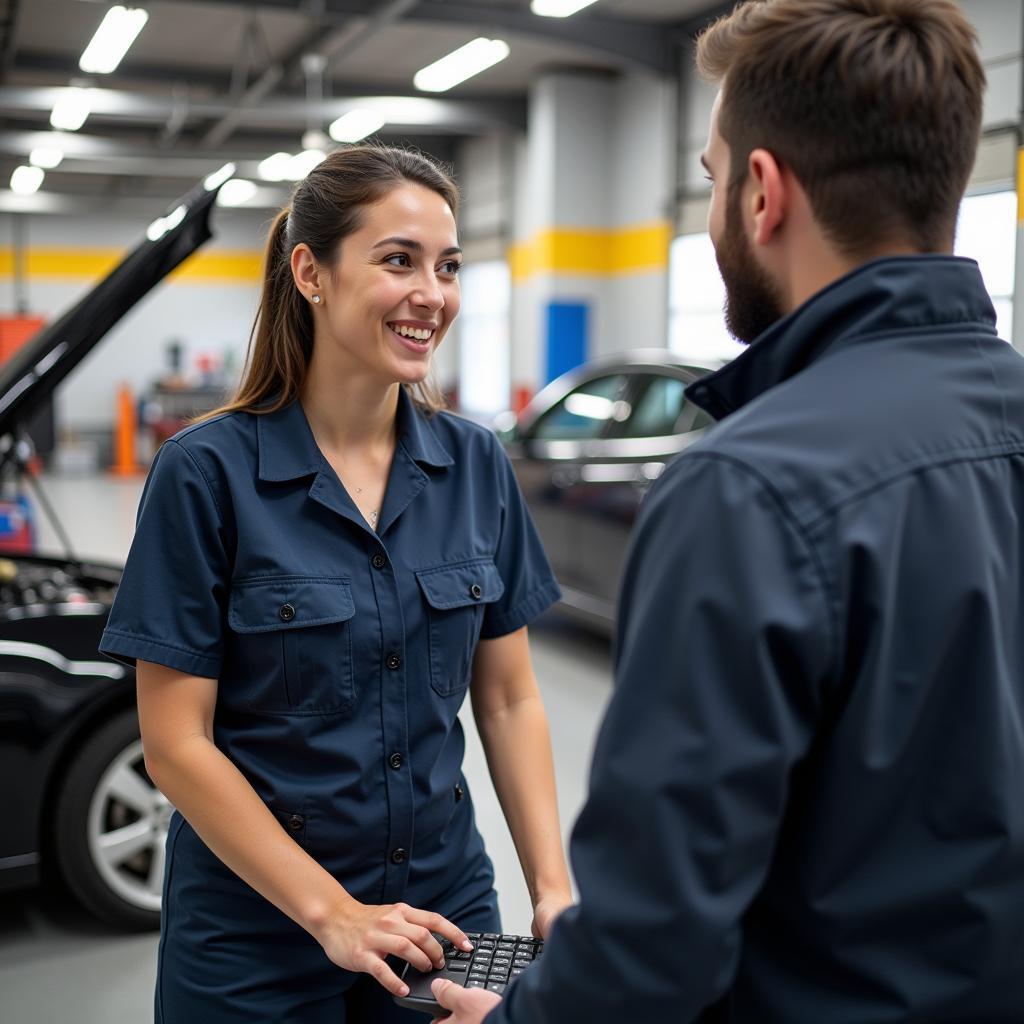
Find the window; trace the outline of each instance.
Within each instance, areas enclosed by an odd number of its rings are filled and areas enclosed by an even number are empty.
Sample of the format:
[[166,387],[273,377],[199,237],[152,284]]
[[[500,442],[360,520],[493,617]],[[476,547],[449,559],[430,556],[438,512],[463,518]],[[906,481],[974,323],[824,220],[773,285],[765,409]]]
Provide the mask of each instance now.
[[669,349],[699,364],[711,364],[732,359],[745,348],[728,333],[724,320],[725,290],[709,235],[705,233],[681,236],[673,240],[670,251],[669,278]]
[[536,440],[564,440],[591,439],[603,436],[609,424],[626,420],[632,411],[629,403],[623,400],[628,380],[624,375],[617,374],[594,379],[577,388],[541,416],[530,435]]
[[510,407],[510,303],[511,283],[508,265],[503,260],[467,264],[460,274],[462,302],[459,324],[459,409],[470,417],[485,421]]
[[1016,250],[1017,218],[1017,196],[1012,190],[967,196],[962,203],[958,220],[955,253],[978,261],[987,289],[993,300],[997,315],[997,330],[1001,338],[1011,339]]
[[632,414],[623,426],[620,436],[628,438],[663,437],[692,430],[698,411],[698,407],[686,401],[684,393],[687,383],[674,377],[651,375],[640,380],[643,391],[635,403]]

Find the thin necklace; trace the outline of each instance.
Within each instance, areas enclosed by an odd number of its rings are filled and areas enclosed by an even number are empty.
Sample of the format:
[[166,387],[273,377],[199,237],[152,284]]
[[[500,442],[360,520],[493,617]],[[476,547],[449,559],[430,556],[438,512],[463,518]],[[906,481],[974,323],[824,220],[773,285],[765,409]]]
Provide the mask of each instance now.
[[[369,510],[367,513],[367,517],[372,527],[375,529],[377,524],[378,510]],[[357,494],[362,494],[364,489],[355,485],[354,489]]]

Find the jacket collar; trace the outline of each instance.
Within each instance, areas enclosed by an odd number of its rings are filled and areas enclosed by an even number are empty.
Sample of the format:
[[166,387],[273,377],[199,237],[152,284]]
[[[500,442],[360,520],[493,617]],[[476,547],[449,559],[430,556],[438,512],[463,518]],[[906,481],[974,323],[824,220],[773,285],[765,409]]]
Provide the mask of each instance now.
[[[259,460],[259,479],[266,481],[287,481],[318,474],[325,464],[300,402],[296,399],[278,410],[257,416],[257,429]],[[398,441],[415,462],[436,467],[452,465],[454,461],[437,436],[429,421],[412,400],[404,387],[400,387],[397,412]]]
[[967,324],[995,335],[995,313],[976,262],[943,254],[881,258],[866,264],[835,281],[759,336],[750,347],[724,368],[699,380],[687,389],[687,396],[717,419],[724,418],[775,385],[787,380],[826,354],[872,335]]

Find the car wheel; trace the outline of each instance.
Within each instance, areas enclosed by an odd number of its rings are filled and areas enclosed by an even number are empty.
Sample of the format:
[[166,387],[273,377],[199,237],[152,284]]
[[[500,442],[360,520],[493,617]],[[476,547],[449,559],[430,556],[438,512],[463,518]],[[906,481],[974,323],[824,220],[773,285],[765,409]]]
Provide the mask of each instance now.
[[137,715],[126,710],[88,737],[69,764],[56,803],[53,830],[56,857],[61,875],[75,897],[98,917],[117,927],[133,930],[153,929],[159,925],[166,836],[173,807],[149,779],[145,769]]

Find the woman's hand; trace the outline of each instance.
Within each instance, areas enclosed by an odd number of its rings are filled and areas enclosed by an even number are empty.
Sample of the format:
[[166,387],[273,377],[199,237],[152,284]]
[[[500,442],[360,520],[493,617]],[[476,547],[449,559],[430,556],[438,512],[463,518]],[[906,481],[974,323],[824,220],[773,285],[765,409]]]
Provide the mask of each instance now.
[[554,921],[561,912],[573,903],[571,894],[567,892],[555,892],[542,895],[535,904],[532,926],[532,933],[536,938],[547,939]]
[[473,948],[464,932],[438,914],[417,909],[402,903],[391,905],[366,905],[354,901],[346,910],[331,916],[315,934],[332,962],[348,971],[368,973],[393,995],[404,996],[409,990],[388,965],[385,958],[393,954],[425,973],[445,965],[442,949],[432,932],[449,939],[455,946],[468,952]]

